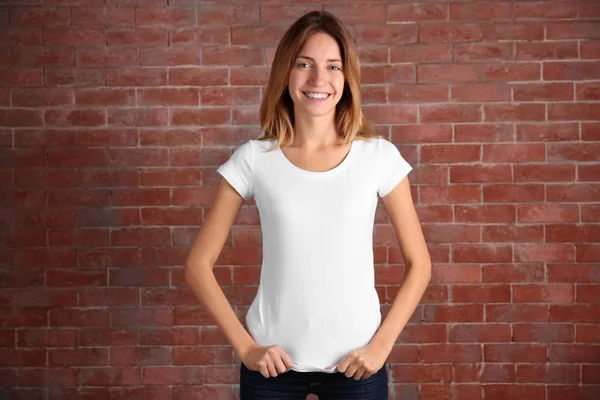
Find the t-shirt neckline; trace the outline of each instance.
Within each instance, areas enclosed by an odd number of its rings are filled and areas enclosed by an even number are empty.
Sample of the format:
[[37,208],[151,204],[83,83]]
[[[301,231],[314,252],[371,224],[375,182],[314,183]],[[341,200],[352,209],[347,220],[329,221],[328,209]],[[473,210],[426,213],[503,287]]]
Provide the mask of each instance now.
[[311,177],[326,177],[335,174],[344,169],[349,162],[351,158],[355,151],[356,144],[356,140],[353,140],[349,150],[344,158],[338,165],[331,169],[326,171],[310,171],[299,167],[293,163],[289,159],[284,153],[280,147],[276,148],[278,153],[288,167],[303,175]]

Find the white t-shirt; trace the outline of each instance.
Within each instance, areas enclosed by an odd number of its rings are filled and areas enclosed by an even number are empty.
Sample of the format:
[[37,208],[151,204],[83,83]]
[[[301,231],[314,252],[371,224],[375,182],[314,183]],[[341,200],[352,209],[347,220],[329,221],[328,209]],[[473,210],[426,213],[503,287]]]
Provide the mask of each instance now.
[[263,242],[263,259],[259,288],[246,316],[246,327],[260,346],[279,345],[288,353],[294,362],[292,369],[301,372],[336,372],[337,368],[325,369],[336,364],[353,350],[368,344],[381,324],[380,302],[374,286],[373,227],[378,195],[382,197],[388,194],[412,169],[392,143],[382,138],[353,141],[348,155],[336,168],[323,172],[309,172],[292,164],[280,149],[267,152],[277,142],[251,140],[240,146],[226,162],[217,170],[237,191],[246,200],[254,196],[260,217]]

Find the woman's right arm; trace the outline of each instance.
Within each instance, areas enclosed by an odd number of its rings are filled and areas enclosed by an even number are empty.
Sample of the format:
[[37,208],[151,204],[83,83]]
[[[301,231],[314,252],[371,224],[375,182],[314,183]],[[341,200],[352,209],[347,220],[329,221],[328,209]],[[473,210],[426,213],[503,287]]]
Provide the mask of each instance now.
[[240,322],[219,285],[213,272],[213,267],[217,260],[244,200],[237,192],[225,179],[221,179],[218,187],[216,196],[189,254],[186,264],[185,273],[186,279],[193,291],[209,313],[246,366],[252,370],[259,370],[264,376],[275,376],[288,370],[292,365],[292,360],[279,346],[259,347]]

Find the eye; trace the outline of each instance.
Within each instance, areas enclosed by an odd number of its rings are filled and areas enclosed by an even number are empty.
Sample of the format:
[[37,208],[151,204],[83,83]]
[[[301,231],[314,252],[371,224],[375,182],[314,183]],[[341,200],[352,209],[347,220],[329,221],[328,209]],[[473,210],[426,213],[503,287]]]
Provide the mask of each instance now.
[[339,71],[341,71],[341,68],[335,65],[331,67],[334,68],[332,69]]
[[309,64],[305,62],[301,62],[303,63],[300,63],[296,66],[301,67],[303,68],[303,66],[309,66]]

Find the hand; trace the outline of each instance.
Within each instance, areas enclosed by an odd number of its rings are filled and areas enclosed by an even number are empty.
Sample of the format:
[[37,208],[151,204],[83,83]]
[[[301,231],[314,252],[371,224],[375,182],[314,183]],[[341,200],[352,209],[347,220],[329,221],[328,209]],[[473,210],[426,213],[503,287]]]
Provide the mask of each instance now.
[[290,356],[279,346],[275,345],[264,347],[256,345],[246,352],[242,359],[242,361],[247,368],[253,371],[258,371],[266,378],[275,377],[279,374],[287,372],[292,366],[293,362]]
[[385,349],[385,348],[372,343],[364,347],[354,350],[338,363],[337,370],[349,378],[353,377],[355,380],[366,379],[380,370],[383,366],[390,352]]

